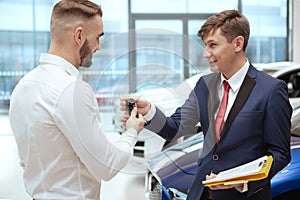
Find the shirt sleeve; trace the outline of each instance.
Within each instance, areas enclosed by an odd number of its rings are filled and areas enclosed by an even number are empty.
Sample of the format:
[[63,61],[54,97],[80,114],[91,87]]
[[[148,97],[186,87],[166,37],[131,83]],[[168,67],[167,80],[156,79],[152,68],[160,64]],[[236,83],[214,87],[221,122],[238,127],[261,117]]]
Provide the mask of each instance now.
[[104,134],[101,126],[98,105],[93,90],[88,84],[83,81],[78,80],[78,81],[70,85],[63,92],[54,112],[54,117],[60,130],[69,141],[73,149],[80,160],[95,177],[98,181],[104,180],[108,180],[115,176],[120,170],[126,166],[130,158],[133,154],[133,147],[137,140],[137,131],[132,128],[127,130],[117,141],[111,142]]
[[144,120],[147,122],[149,122],[154,116],[156,112],[156,107],[151,101],[150,104],[151,102],[151,107],[149,111],[148,111],[146,115],[143,116]]
[[248,185],[249,184],[245,183],[240,187],[239,187],[234,188],[241,193],[247,192],[248,190]]

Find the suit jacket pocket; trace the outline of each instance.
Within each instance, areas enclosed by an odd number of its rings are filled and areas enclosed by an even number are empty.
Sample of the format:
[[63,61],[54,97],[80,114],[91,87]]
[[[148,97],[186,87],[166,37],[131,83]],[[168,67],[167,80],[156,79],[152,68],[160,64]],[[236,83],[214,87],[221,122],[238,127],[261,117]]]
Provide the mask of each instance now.
[[243,111],[245,112],[240,112],[238,113],[238,117],[252,117],[250,118],[254,117],[253,118],[262,116],[263,114],[263,112],[261,111]]

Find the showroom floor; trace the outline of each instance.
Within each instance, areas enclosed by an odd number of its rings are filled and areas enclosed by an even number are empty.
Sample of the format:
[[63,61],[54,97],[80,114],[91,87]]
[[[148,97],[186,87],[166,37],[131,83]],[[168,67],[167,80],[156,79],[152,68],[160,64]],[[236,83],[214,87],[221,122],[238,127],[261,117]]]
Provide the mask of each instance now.
[[[1,157],[0,166],[0,199],[21,200],[29,200],[31,199],[27,194],[24,188],[22,180],[22,170],[18,163],[17,147],[9,124],[8,116],[4,114],[0,114],[0,159]],[[141,163],[134,162],[130,162],[126,168],[124,169],[110,181],[102,183],[101,196],[101,200],[110,200],[114,199],[123,200],[145,200],[144,190],[145,192],[145,168],[138,165]],[[113,131],[110,112],[101,112],[101,117],[103,128],[109,139],[113,140],[119,136],[119,134]]]

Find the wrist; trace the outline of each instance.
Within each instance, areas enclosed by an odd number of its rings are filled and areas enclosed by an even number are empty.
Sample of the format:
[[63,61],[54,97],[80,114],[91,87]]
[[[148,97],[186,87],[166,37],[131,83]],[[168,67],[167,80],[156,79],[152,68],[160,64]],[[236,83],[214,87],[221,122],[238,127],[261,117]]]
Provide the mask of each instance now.
[[154,116],[156,112],[156,107],[154,105],[150,105],[152,104],[150,101],[148,106],[147,104],[147,112],[146,112],[144,116],[143,114],[143,118],[146,124],[149,123]]

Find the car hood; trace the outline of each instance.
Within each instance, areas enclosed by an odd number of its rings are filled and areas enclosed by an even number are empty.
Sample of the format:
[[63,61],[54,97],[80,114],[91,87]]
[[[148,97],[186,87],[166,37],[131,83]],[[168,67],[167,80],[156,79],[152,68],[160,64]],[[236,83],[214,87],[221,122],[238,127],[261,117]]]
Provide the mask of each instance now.
[[[203,144],[203,133],[198,133],[194,135],[177,144],[166,149],[160,153],[156,156],[148,160],[148,167],[151,172],[164,186],[169,187],[174,187],[172,186],[180,187],[181,184],[184,189],[188,184],[188,187],[191,183],[190,179],[194,176],[197,164],[197,160],[201,151]],[[173,185],[174,182],[177,185]]]
[[[201,152],[203,145],[203,133],[198,133],[179,143],[166,149],[157,155],[148,160],[148,168],[152,174],[164,187],[169,188],[177,188],[186,189],[190,187],[195,173],[197,168],[197,161]],[[291,173],[295,174],[295,170],[299,169],[296,174],[300,174],[300,156],[296,156],[300,154],[300,130],[299,125],[300,117],[298,117],[300,114],[300,97],[295,99],[290,99],[293,110],[291,133],[292,134],[291,139],[292,160],[291,160],[290,164],[280,171],[272,180],[272,189],[277,183],[284,182],[283,179]]]
[[[194,135],[180,143],[170,147],[166,149],[156,156],[152,158],[148,161],[148,167],[150,171],[163,186],[167,188],[184,188],[186,189],[190,187],[193,178],[197,167],[197,161],[201,152],[203,144],[203,137],[202,133],[197,133],[199,134]],[[300,180],[300,155],[300,137],[291,136],[291,150],[292,160],[285,168],[280,171],[273,177],[272,182],[272,191],[274,187],[274,193],[276,197],[276,188],[279,188],[280,192],[282,192],[282,188],[287,181],[287,179],[296,179]],[[287,186],[286,190],[290,190],[292,186]],[[296,178],[295,174],[298,174]]]
[[300,137],[296,137],[292,136],[291,139],[291,160],[289,164],[280,171],[273,177],[271,181],[272,191],[272,196],[275,197],[286,192],[299,189],[300,181]]

